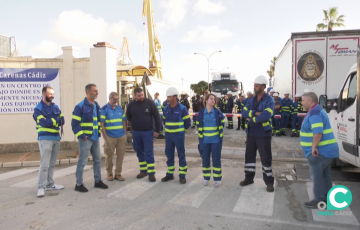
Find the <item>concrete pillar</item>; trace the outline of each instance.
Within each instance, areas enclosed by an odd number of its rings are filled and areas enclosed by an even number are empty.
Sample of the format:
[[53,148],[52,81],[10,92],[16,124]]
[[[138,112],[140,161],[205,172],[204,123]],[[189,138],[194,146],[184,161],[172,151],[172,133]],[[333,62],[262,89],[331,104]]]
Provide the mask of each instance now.
[[[95,47],[90,49],[90,82],[96,85],[99,91],[97,102],[101,107],[108,103],[108,97],[111,92],[117,92],[117,87],[116,64],[116,49],[108,43],[104,42],[99,42],[93,46]],[[103,150],[103,138],[100,139],[101,153],[105,152]]]
[[60,84],[61,96],[59,92],[55,92],[55,97],[57,93],[61,97],[60,105],[63,116],[64,114],[65,120],[64,131],[65,135],[63,140],[68,141],[76,141],[76,137],[73,134],[71,126],[72,113],[75,106],[75,96],[74,73],[74,60],[79,54],[80,49],[70,46],[62,47],[63,53],[62,57],[63,59],[63,67],[60,73]]

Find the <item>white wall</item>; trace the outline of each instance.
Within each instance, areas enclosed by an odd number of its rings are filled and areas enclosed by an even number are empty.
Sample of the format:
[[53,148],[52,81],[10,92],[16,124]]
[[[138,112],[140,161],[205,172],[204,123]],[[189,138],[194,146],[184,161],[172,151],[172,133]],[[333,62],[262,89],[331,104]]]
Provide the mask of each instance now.
[[274,87],[275,91],[280,93],[280,97],[284,99],[284,95],[285,91],[290,91],[290,97],[292,97],[293,90],[292,89],[292,44],[291,39],[286,45],[283,50],[278,57],[275,64],[274,84],[273,89]]
[[[60,108],[65,118],[64,133],[63,141],[74,141],[76,140],[71,129],[71,123],[72,113],[75,105],[85,98],[85,85],[89,83],[90,79],[90,58],[76,58],[78,51],[76,48],[70,47],[62,47],[63,55],[57,58],[49,59],[17,58],[0,58],[0,68],[59,68],[60,88],[60,92],[55,92],[55,97],[60,97]],[[21,143],[27,143],[36,142],[37,140],[36,124],[32,117],[32,113],[25,114],[1,114],[0,117],[0,139],[0,144]]]

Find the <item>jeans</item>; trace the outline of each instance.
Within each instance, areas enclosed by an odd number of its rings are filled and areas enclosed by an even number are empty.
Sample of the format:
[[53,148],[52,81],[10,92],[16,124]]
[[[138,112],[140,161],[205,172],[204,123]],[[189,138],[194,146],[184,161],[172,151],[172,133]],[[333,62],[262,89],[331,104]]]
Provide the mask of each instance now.
[[95,141],[88,139],[85,141],[81,139],[78,139],[79,151],[79,158],[76,170],[76,184],[79,186],[83,184],[83,170],[88,161],[89,154],[90,152],[93,158],[93,166],[94,176],[95,182],[99,182],[101,179],[101,161],[100,146],[99,139]]
[[314,184],[313,188],[314,192],[314,200],[317,201],[326,201],[327,199],[327,195],[328,191],[332,188],[332,182],[330,170],[331,164],[333,160],[332,158],[327,158],[321,155],[318,157],[316,157],[311,154],[310,154],[307,159],[310,167],[310,172],[311,180],[312,178]]
[[38,189],[44,188],[47,187],[52,187],[54,184],[53,175],[56,162],[60,147],[60,141],[48,140],[38,140],[41,157],[40,167],[38,177]]

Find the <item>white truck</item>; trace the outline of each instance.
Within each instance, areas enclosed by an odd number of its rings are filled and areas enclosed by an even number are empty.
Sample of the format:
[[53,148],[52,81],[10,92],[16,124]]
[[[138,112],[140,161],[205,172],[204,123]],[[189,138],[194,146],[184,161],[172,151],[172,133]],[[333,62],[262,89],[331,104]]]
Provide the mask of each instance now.
[[237,79],[236,73],[232,72],[231,73],[221,72],[213,72],[212,75],[212,93],[216,95],[217,97],[221,97],[221,95],[227,95],[227,91],[231,91],[233,96],[237,95],[241,92],[243,92],[243,87],[241,82],[239,82],[238,77]]
[[360,93],[360,44],[357,48],[357,57],[356,64],[352,65],[348,73],[338,77],[342,79],[342,83],[335,86],[332,91],[337,92],[335,97],[324,95],[319,96],[319,104],[326,110],[330,120],[332,128],[338,143],[340,151],[340,160],[351,164],[360,168],[360,159],[359,155],[360,149],[360,142],[359,138],[360,130],[360,99],[359,101]]
[[310,89],[318,95],[327,94],[329,98],[336,97],[339,85],[341,85],[349,69],[356,61],[356,50],[360,40],[360,30],[342,30],[337,31],[307,32],[293,33],[278,56],[275,65],[275,70],[273,84],[274,89],[283,97],[284,91],[290,91],[292,97],[297,93],[301,93],[306,89]]

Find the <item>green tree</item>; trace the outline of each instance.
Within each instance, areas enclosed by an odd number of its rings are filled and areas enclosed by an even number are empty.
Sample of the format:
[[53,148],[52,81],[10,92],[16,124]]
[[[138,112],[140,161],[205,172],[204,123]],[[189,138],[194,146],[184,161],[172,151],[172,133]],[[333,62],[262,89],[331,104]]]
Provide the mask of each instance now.
[[208,90],[208,83],[204,81],[201,81],[196,84],[191,84],[190,87],[196,94],[203,95],[206,90]]
[[332,31],[333,28],[338,27],[342,27],[346,26],[344,24],[343,25],[345,16],[343,15],[339,15],[338,8],[336,7],[330,7],[329,10],[323,10],[324,16],[323,23],[321,23],[317,24],[317,28],[316,31],[323,30],[324,30],[327,28],[328,31]]

